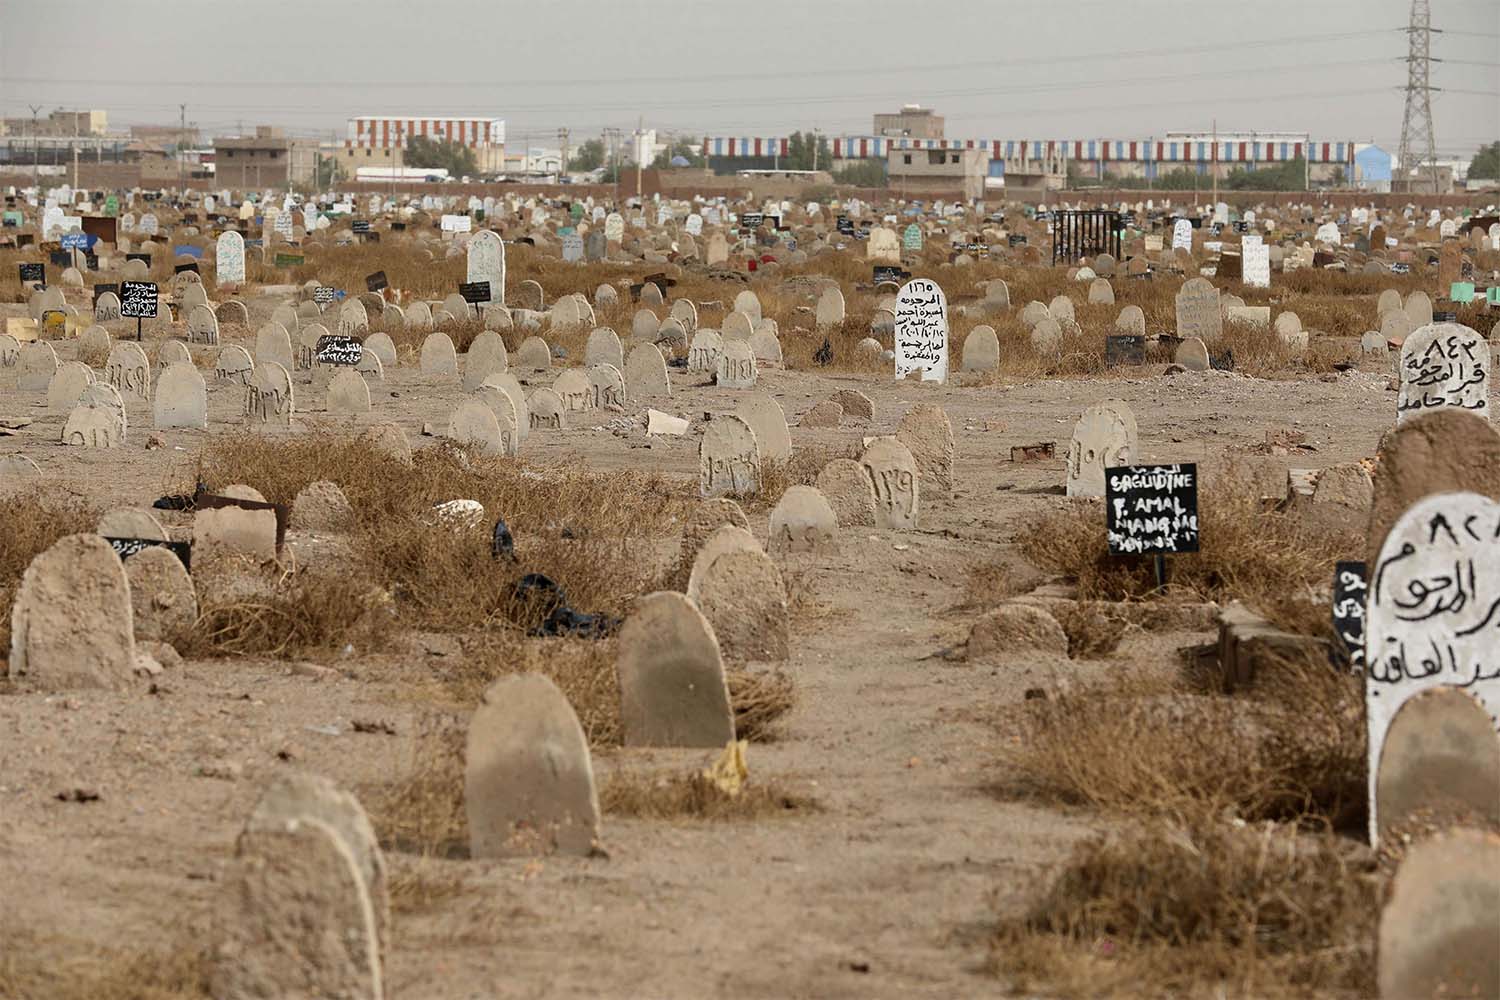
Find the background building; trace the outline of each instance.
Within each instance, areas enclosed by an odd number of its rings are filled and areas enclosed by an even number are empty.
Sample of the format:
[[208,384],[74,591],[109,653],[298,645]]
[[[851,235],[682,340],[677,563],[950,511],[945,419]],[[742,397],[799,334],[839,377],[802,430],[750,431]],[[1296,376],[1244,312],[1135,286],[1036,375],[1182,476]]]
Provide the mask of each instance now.
[[956,193],[967,201],[984,197],[986,177],[989,173],[989,153],[982,148],[942,149],[904,148],[892,147],[887,154],[887,175],[889,188],[906,196],[917,197],[950,196]]
[[28,116],[9,117],[0,122],[0,135],[19,136],[66,137],[79,136],[103,136],[107,131],[107,113],[101,110],[70,110],[56,109],[46,116],[34,119]]
[[219,138],[215,140],[212,162],[217,183],[231,188],[246,189],[270,187],[310,186],[314,183],[319,155],[319,146],[316,140],[287,137],[281,128],[263,125],[256,128],[254,137]]
[[914,104],[903,106],[900,111],[892,114],[876,114],[873,118],[873,135],[895,138],[905,137],[919,139],[941,139],[944,135],[945,119],[931,110]]
[[335,158],[342,165],[347,176],[353,177],[358,167],[405,165],[404,151],[413,137],[421,136],[434,141],[448,140],[468,148],[473,153],[477,169],[481,174],[498,173],[505,170],[505,123],[503,119],[483,117],[420,117],[362,116],[349,119],[343,149],[335,151]]

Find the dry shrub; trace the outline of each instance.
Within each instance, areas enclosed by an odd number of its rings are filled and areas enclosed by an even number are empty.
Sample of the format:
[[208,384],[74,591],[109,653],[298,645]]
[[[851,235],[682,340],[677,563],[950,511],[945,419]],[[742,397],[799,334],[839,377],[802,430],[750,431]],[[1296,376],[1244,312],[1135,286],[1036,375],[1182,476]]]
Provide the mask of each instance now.
[[253,597],[228,598],[215,602],[205,601],[192,628],[169,637],[179,651],[190,658],[235,655],[287,657],[340,648],[349,643],[368,649],[381,645],[389,638],[391,622],[389,595],[365,582],[362,573],[310,570],[289,574],[277,581],[267,593]]
[[209,997],[210,964],[198,941],[199,936],[182,927],[156,928],[149,937],[163,945],[147,949],[104,947],[95,942],[42,934],[14,924],[0,927],[6,947],[0,954],[0,997],[16,1000],[194,1000]]
[[466,893],[467,886],[463,870],[460,866],[426,855],[412,857],[394,853],[386,856],[390,869],[388,888],[392,913],[400,915],[410,915],[431,912],[445,903]]
[[766,741],[770,736],[773,724],[796,704],[796,687],[790,675],[780,670],[761,672],[730,668],[726,673],[731,705],[735,716],[735,731],[739,739],[754,742]]
[[1013,562],[999,560],[971,563],[965,571],[964,599],[960,607],[964,609],[987,609],[1008,599],[1034,590],[1042,581],[1042,577],[1031,567]]
[[1084,659],[1104,658],[1115,651],[1127,630],[1128,622],[1120,617],[1110,615],[1095,602],[1073,602],[1062,608],[1050,608],[1067,637],[1069,658]]
[[600,792],[601,811],[607,814],[650,819],[684,819],[718,821],[740,821],[807,813],[816,808],[815,800],[781,788],[775,778],[762,783],[751,778],[737,795],[731,796],[700,773],[655,775],[632,772],[616,772]]
[[[1363,540],[1354,528],[1343,534],[1312,527],[1296,517],[1264,507],[1259,497],[1230,477],[1206,483],[1198,496],[1202,551],[1171,556],[1168,562],[1170,593],[1204,601],[1242,600],[1277,622],[1293,627],[1308,623],[1307,596],[1328,586],[1337,560],[1345,553],[1360,550]],[[1080,600],[1122,601],[1159,596],[1151,557],[1114,556],[1108,552],[1102,500],[1068,500],[1063,508],[1035,518],[1014,535],[1023,556],[1039,569],[1075,580]]]
[[[403,625],[465,630],[509,612],[512,588],[523,572],[543,573],[559,583],[574,610],[623,614],[637,595],[646,591],[656,576],[655,543],[687,501],[684,486],[655,474],[530,467],[515,460],[468,455],[446,444],[417,450],[410,467],[375,451],[354,437],[318,432],[286,440],[248,434],[214,436],[198,456],[196,478],[213,490],[238,481],[258,488],[271,502],[290,503],[309,482],[327,478],[342,487],[358,517],[352,545],[369,567],[370,581],[393,595]],[[462,528],[440,523],[432,513],[433,505],[459,498],[477,500],[486,510],[485,523]],[[496,519],[503,517],[515,538],[518,563],[491,558],[491,530]]]
[[990,967],[1022,992],[1081,997],[1280,996],[1374,995],[1375,936],[1381,890],[1368,853],[1333,835],[1306,836],[1289,827],[1240,828],[1208,820],[1182,826],[1157,824],[1132,829],[1118,837],[1093,839],[1079,846],[1040,900],[1019,918],[1002,922],[992,944]]
[[79,501],[36,488],[7,497],[7,514],[5,530],[0,532],[0,648],[9,649],[10,639],[11,607],[22,576],[34,558],[65,536],[80,533],[92,533],[96,528],[100,514],[98,510]]
[[1021,705],[1022,737],[1006,764],[1012,792],[1138,816],[1167,816],[1183,822],[1229,814],[1248,820],[1294,820],[1310,826],[1356,829],[1365,821],[1366,759],[1361,687],[1358,678],[1339,673],[1323,661],[1284,661],[1262,673],[1252,696],[1189,695],[1165,681],[1123,675],[1108,684]]
[[[360,794],[381,845],[387,850],[419,855],[424,858],[446,858],[466,855],[468,848],[467,822],[464,804],[464,773],[466,734],[466,722],[449,713],[428,713],[419,724],[410,768],[398,780],[361,789]],[[414,885],[411,894],[415,901],[421,895]]]

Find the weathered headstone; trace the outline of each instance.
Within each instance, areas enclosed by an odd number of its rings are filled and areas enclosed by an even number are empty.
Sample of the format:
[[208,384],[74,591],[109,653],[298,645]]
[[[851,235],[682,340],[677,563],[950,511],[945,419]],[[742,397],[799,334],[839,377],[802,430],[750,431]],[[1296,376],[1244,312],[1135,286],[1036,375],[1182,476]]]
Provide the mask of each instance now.
[[895,378],[903,379],[913,372],[920,372],[921,381],[946,382],[948,367],[948,326],[946,296],[936,282],[926,279],[913,279],[902,286],[897,296],[895,315]]
[[32,560],[22,576],[12,604],[9,676],[50,691],[80,688],[118,688],[127,682],[134,667],[133,614],[128,580],[119,559],[109,543],[95,533],[64,536]]
[[1448,407],[1463,409],[1487,420],[1489,413],[1490,350],[1486,341],[1476,331],[1456,323],[1442,323],[1424,326],[1412,332],[1402,344],[1399,367],[1400,387],[1397,400],[1399,424],[1421,412]]
[[915,528],[918,522],[920,491],[919,474],[915,460],[910,451],[896,437],[876,437],[865,449],[859,461],[872,486],[875,496],[875,519],[877,527],[902,530]]
[[718,641],[706,618],[688,598],[677,592],[660,591],[641,598],[620,629],[617,666],[621,695],[621,712],[625,746],[652,746],[722,747],[735,738],[735,729]]
[[1130,407],[1124,401],[1110,400],[1087,408],[1075,425],[1068,453],[1066,494],[1071,497],[1105,497],[1105,468],[1131,464],[1137,450],[1137,425]]
[[723,415],[711,420],[700,442],[699,457],[700,471],[699,492],[702,497],[713,497],[731,493],[750,495],[758,493],[760,485],[760,454],[754,432],[746,421],[736,415]]

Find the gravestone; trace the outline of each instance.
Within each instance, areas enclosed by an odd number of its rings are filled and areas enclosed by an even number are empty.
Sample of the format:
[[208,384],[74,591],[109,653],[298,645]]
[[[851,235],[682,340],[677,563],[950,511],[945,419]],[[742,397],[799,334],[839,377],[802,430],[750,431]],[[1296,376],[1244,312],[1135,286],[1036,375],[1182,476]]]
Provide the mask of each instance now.
[[395,367],[398,362],[394,342],[390,336],[383,332],[376,332],[367,337],[363,343],[364,354],[372,356],[378,359],[383,367]]
[[716,383],[720,388],[746,389],[755,387],[757,376],[757,368],[754,355],[748,342],[739,340],[730,340],[724,343],[716,361]]
[[499,235],[492,230],[486,229],[472,235],[466,246],[466,279],[467,283],[488,282],[490,290],[490,302],[503,306],[505,299],[506,261],[503,243]]
[[910,409],[899,423],[896,437],[911,453],[918,469],[923,494],[928,498],[947,498],[953,493],[954,439],[951,423],[945,411],[935,404],[918,404]]
[[998,338],[993,328],[988,325],[980,325],[972,329],[963,341],[961,371],[994,372],[998,370],[999,360],[999,349]]
[[599,364],[609,364],[619,368],[624,368],[624,352],[619,338],[611,328],[603,327],[594,330],[590,333],[585,347],[584,364],[588,366]]
[[1400,386],[1397,399],[1397,425],[1421,413],[1440,408],[1462,409],[1488,420],[1490,359],[1489,345],[1476,331],[1456,323],[1442,323],[1424,326],[1413,331],[1402,344],[1399,366]]
[[508,368],[508,357],[504,342],[498,333],[486,330],[480,332],[474,339],[465,356],[463,379],[462,383],[465,391],[473,391],[492,375],[506,372]]
[[700,474],[699,491],[701,497],[713,497],[731,493],[753,495],[760,490],[760,455],[754,431],[743,418],[733,415],[721,415],[710,421],[700,442],[699,455]]
[[276,361],[262,360],[256,366],[246,390],[245,412],[249,423],[253,426],[277,426],[290,429],[294,408],[293,386],[287,368]]
[[679,299],[673,303],[669,315],[680,323],[686,334],[690,334],[696,330],[698,322],[697,308],[691,299]]
[[359,298],[349,298],[339,307],[336,329],[337,334],[358,338],[365,337],[369,332],[369,315],[363,303]]
[[389,889],[386,863],[369,818],[356,797],[321,775],[285,771],[278,773],[262,793],[246,823],[246,829],[281,829],[287,822],[306,819],[320,822],[333,832],[350,853],[370,901],[379,954],[382,958],[388,949],[390,934]]
[[304,816],[276,821],[262,820],[246,828],[237,839],[235,856],[222,876],[219,905],[214,921],[215,949],[209,992],[216,997],[345,997],[375,1000],[384,995],[375,912],[355,855],[336,830],[317,819]]
[[[773,553],[798,553],[824,550],[836,545],[839,522],[831,503],[817,488],[803,485],[793,485],[788,488],[770,515],[768,545]],[[860,481],[868,485],[861,474]]]
[[1455,828],[1414,844],[1401,860],[1380,917],[1376,952],[1379,995],[1384,1000],[1451,997],[1500,997],[1500,964],[1495,943],[1500,940],[1500,835],[1479,830]]
[[694,335],[688,351],[687,364],[688,370],[692,372],[717,372],[719,358],[723,351],[723,339],[717,331],[709,329],[700,329]]
[[1198,277],[1186,281],[1175,297],[1176,323],[1176,335],[1181,338],[1195,337],[1207,344],[1215,343],[1222,335],[1222,316],[1219,299],[1221,293],[1205,278]]
[[1405,311],[1410,322],[1411,329],[1415,330],[1433,323],[1433,307],[1431,298],[1423,291],[1414,291],[1408,295],[1405,305]]
[[[188,629],[196,622],[199,610],[196,592],[189,574],[175,553],[163,546],[147,546],[124,561],[124,569],[128,578],[133,612],[134,635],[137,640],[171,640]],[[102,524],[100,534],[115,537],[137,537],[134,533],[122,534],[106,531]]]
[[289,371],[295,368],[294,355],[290,335],[286,329],[278,323],[271,322],[262,326],[257,332],[255,344],[255,364],[260,365],[270,362],[277,364]]
[[1380,840],[1409,833],[1411,820],[1421,827],[1471,825],[1493,828],[1500,826],[1500,742],[1492,717],[1475,697],[1459,686],[1443,686],[1421,692],[1406,701],[1391,720],[1386,733],[1375,780],[1375,798]]
[[590,409],[606,409],[617,412],[623,411],[626,403],[626,394],[624,378],[615,366],[603,363],[588,366],[584,371],[589,385]]
[[[126,423],[123,403],[116,405],[95,400],[81,401],[71,410],[63,427],[61,439],[64,445],[79,447],[100,448],[120,447],[125,443]],[[114,392],[113,387],[105,387]]]
[[519,447],[524,427],[523,416],[526,404],[518,383],[508,373],[493,376],[474,391],[474,398],[489,407],[497,422],[503,455],[514,457],[519,453]]
[[920,372],[921,381],[946,382],[948,366],[948,326],[946,296],[936,282],[926,279],[913,279],[905,284],[898,293],[895,314],[895,378],[899,380],[914,372]]
[[893,230],[880,226],[870,229],[866,252],[867,259],[873,263],[901,265],[901,247],[899,238]]
[[423,342],[420,355],[420,365],[422,373],[426,375],[454,375],[458,373],[456,351],[452,340],[446,333],[436,332],[428,335]]
[[46,405],[48,413],[68,413],[78,402],[85,389],[94,381],[93,371],[85,364],[78,361],[65,361],[60,364],[47,386]]
[[632,321],[632,340],[638,342],[652,339],[656,336],[661,324],[656,314],[646,308],[635,311]]
[[332,377],[328,386],[326,407],[328,414],[340,416],[356,416],[371,412],[371,399],[368,385],[363,377],[354,369],[346,367],[338,370]]
[[768,460],[784,463],[791,459],[792,445],[784,412],[774,398],[764,392],[753,392],[741,398],[734,414],[747,423],[753,431],[762,465]]
[[621,719],[625,746],[721,747],[735,739],[734,721],[718,642],[706,618],[686,595],[662,590],[640,598],[622,626],[618,640],[617,671],[621,694]]
[[565,413],[578,413],[592,409],[593,397],[589,380],[586,374],[578,369],[567,369],[559,375],[552,388],[561,401]]
[[815,314],[815,321],[817,328],[821,330],[838,326],[844,322],[846,314],[845,300],[841,289],[834,287],[828,287],[822,292],[817,303]]
[[222,286],[228,285],[232,286],[245,284],[246,276],[243,238],[238,232],[231,230],[220,235],[216,241],[215,258],[215,273],[217,285]]
[[16,357],[17,380],[16,387],[19,392],[46,392],[52,379],[58,370],[58,361],[54,350],[50,344],[42,341],[33,341],[21,345]]
[[624,372],[628,395],[636,399],[671,396],[670,381],[664,358],[660,350],[653,344],[646,343],[633,347],[625,363]]
[[701,571],[695,566],[694,600],[712,628],[724,658],[737,661],[781,661],[787,659],[789,650],[789,626],[785,591],[781,575],[769,557],[757,547],[750,549],[740,548],[718,555]]
[[1115,329],[1122,334],[1142,337],[1146,336],[1146,325],[1143,311],[1140,306],[1132,304],[1122,308],[1115,322]]
[[551,365],[551,351],[546,342],[538,337],[532,336],[525,339],[516,351],[514,363],[517,368],[525,370],[539,371],[548,369]]
[[816,479],[816,487],[830,505],[840,526],[874,526],[876,522],[876,501],[872,480],[861,464],[853,459],[834,459],[826,464]]
[[566,410],[562,400],[555,391],[547,387],[537,388],[528,398],[526,404],[529,417],[529,428],[534,429],[562,430],[567,427]]
[[467,448],[471,448],[484,455],[499,456],[506,454],[506,444],[502,438],[500,426],[493,409],[482,400],[471,398],[461,402],[450,417],[447,430],[447,437]]
[[1115,297],[1112,287],[1107,279],[1101,277],[1093,280],[1090,285],[1088,295],[1088,303],[1095,304],[1114,305]]
[[8,676],[49,692],[82,688],[119,688],[127,683],[134,668],[133,614],[128,580],[118,557],[108,542],[95,533],[64,536],[32,560],[21,577],[11,608],[11,640]]
[[[1494,611],[1500,604],[1500,503],[1470,491],[1429,495],[1410,506],[1389,531],[1372,566],[1366,620],[1366,712],[1369,752],[1369,835],[1373,846],[1389,824],[1403,817],[1381,815],[1380,771],[1387,766],[1401,768],[1404,762],[1384,759],[1387,736],[1403,707],[1420,694],[1448,686],[1476,699],[1489,719],[1488,766],[1472,759],[1455,759],[1430,777],[1412,776],[1416,794],[1400,796],[1403,806],[1446,792],[1473,793],[1480,813],[1497,813],[1495,777],[1500,776],[1500,747],[1492,719],[1500,712],[1500,649],[1494,638]],[[1462,710],[1444,725],[1451,735],[1429,737],[1463,745],[1450,733],[1462,726]],[[1491,781],[1475,781],[1488,770]]]
[[178,428],[208,429],[206,384],[202,376],[193,365],[168,364],[158,379],[153,400],[154,425],[157,430]]
[[909,449],[895,437],[876,437],[867,445],[859,461],[872,487],[875,497],[875,521],[877,527],[900,530],[913,529],[917,526],[919,511],[920,482],[916,462]]
[[600,817],[588,743],[572,706],[550,678],[538,673],[520,673],[498,679],[485,692],[468,728],[465,760],[464,799],[472,858],[495,858],[560,854],[588,856],[596,849]]
[[1030,338],[1033,347],[1042,357],[1055,358],[1062,351],[1063,331],[1059,323],[1048,315],[1040,320],[1031,329]]
[[1105,468],[1131,464],[1137,451],[1137,424],[1129,405],[1119,400],[1109,400],[1087,408],[1075,425],[1069,448],[1067,467],[1066,495],[1070,497],[1105,497]]
[[737,310],[728,314],[721,325],[720,334],[725,341],[735,340],[748,341],[753,332],[754,320],[747,314]]

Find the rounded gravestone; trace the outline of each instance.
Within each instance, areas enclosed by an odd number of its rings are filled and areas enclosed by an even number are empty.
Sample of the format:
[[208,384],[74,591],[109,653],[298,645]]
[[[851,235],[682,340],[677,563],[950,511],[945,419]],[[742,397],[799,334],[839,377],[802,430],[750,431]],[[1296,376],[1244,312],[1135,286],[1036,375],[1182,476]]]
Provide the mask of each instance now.
[[129,584],[124,569],[110,544],[97,534],[75,534],[60,539],[33,559],[21,577],[12,605],[9,674],[43,690],[65,690],[77,688],[114,688],[126,684],[134,667],[133,616]]
[[706,618],[685,595],[663,590],[640,598],[619,631],[617,662],[624,741],[627,746],[721,747],[735,739],[734,721],[718,641]]
[[1380,997],[1386,1000],[1451,997],[1500,997],[1500,848],[1500,837],[1491,832],[1457,828],[1416,844],[1405,856],[1391,884],[1389,900],[1380,916],[1377,949],[1377,975]]
[[997,334],[990,325],[979,325],[970,331],[963,342],[961,367],[961,371],[993,372],[998,370],[999,358],[999,347]]
[[531,370],[545,370],[551,367],[551,351],[546,342],[538,337],[532,336],[526,338],[516,351],[514,362],[515,368]]
[[434,375],[453,375],[458,373],[456,352],[453,342],[446,333],[436,332],[428,335],[423,342],[420,354],[420,366],[423,374]]
[[161,546],[148,546],[123,561],[130,587],[135,638],[143,640],[169,640],[191,628],[198,616],[198,602],[193,582],[179,558],[172,550]]
[[860,463],[852,459],[834,459],[826,464],[817,477],[816,488],[829,504],[840,526],[874,526],[876,522],[875,497],[870,477]]
[[628,395],[635,399],[671,396],[670,381],[664,358],[655,344],[646,343],[633,347],[625,362],[624,375]]
[[918,404],[910,409],[899,424],[896,437],[911,453],[917,464],[924,494],[938,498],[950,496],[953,490],[954,438],[951,424],[945,411],[935,404]]
[[565,854],[587,856],[594,851],[599,829],[599,809],[588,744],[575,712],[564,695],[548,677],[532,672],[502,677],[488,688],[468,727],[464,795],[472,858]]
[[700,476],[699,483],[699,496],[712,497],[728,494],[753,495],[760,490],[760,453],[754,432],[749,424],[739,416],[723,414],[710,422],[700,442],[699,455]]
[[1483,705],[1459,687],[1429,689],[1406,702],[1391,721],[1384,740],[1375,786],[1381,840],[1415,814],[1426,824],[1438,819],[1445,825],[1461,824],[1500,828],[1500,737]]
[[837,517],[827,498],[814,486],[794,485],[788,488],[770,515],[768,544],[772,552],[813,552],[831,547],[837,541],[838,527]]
[[505,372],[508,368],[508,355],[502,338],[494,331],[484,330],[477,335],[466,353],[463,380],[463,386],[466,391],[474,391],[491,375]]
[[896,437],[876,437],[866,448],[860,459],[860,463],[871,483],[876,497],[876,527],[896,529],[912,529],[918,525],[920,483],[916,462],[910,451]]
[[785,590],[781,576],[772,560],[757,547],[753,549],[738,548],[714,558],[697,579],[695,600],[718,640],[723,658],[740,661],[778,661],[787,659],[789,651],[789,627]]
[[771,395],[765,392],[753,392],[740,399],[735,414],[748,424],[754,433],[762,463],[768,460],[784,463],[790,460],[792,455],[792,445],[788,427],[783,410]]

